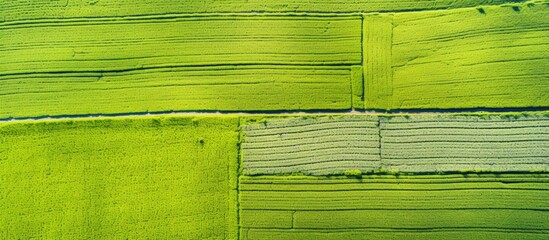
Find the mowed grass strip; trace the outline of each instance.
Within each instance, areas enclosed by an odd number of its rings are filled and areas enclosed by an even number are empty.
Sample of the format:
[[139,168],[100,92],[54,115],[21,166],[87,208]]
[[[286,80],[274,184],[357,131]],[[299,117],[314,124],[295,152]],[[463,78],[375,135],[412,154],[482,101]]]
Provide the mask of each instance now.
[[342,173],[348,170],[370,171],[379,166],[379,146],[378,121],[376,116],[327,116],[307,117],[274,118],[267,119],[259,123],[244,124],[242,128],[241,158],[242,162],[243,174],[253,175],[262,174],[282,174],[299,173],[316,175]]
[[183,3],[175,3],[169,0],[145,0],[137,2],[129,0],[82,0],[60,1],[36,0],[31,2],[11,1],[0,1],[0,8],[2,15],[0,19],[6,21],[36,20],[66,18],[95,17],[116,16],[116,17],[148,15],[157,15],[179,13],[216,13],[239,12],[324,12],[328,13],[339,12],[367,12],[390,11],[406,11],[457,8],[491,4],[499,4],[516,1],[510,0],[418,0],[414,1],[404,0],[354,0],[350,1],[340,0],[323,0],[311,1],[289,0],[275,0],[267,2],[260,0],[230,0],[222,1],[212,0],[200,1],[194,0]]
[[477,170],[505,172],[514,171],[547,171],[549,164],[549,117],[543,113],[507,116],[492,115],[478,116],[436,115],[416,115],[380,118],[381,154],[382,166],[392,171],[418,172],[453,171]]
[[111,114],[120,113],[202,110],[285,110],[308,109],[351,109],[351,68],[357,68],[361,61],[361,17],[348,15],[331,17],[240,15],[206,16],[185,15],[171,18],[147,17],[125,19],[95,18],[76,21],[55,21],[44,24],[26,26],[20,25],[0,26],[2,53],[0,59],[0,118],[58,115]]
[[281,66],[229,66],[227,67],[200,67],[155,69],[117,73],[61,73],[5,76],[0,78],[0,118],[19,118],[44,116],[129,113],[136,112],[156,112],[218,110],[234,111],[255,110],[308,109],[350,109],[350,81],[351,69],[344,67],[303,67]]
[[363,108],[384,109],[389,108],[392,92],[393,71],[392,68],[392,45],[393,19],[392,14],[374,14],[370,15],[365,15],[363,21],[363,59],[364,92],[362,105],[354,103],[353,107],[359,109]]
[[549,54],[547,50],[549,41],[549,7],[545,3],[529,3],[501,6],[488,6],[440,11],[433,11],[385,14],[385,22],[392,23],[392,31],[386,31],[385,37],[374,35],[373,40],[368,37],[368,30],[382,32],[387,27],[379,21],[371,30],[372,19],[382,19],[375,16],[365,16],[364,33],[365,45],[369,41],[380,41],[391,35],[392,44],[385,54],[365,48],[365,59],[379,59],[393,66],[389,71],[382,66],[373,69],[365,60],[365,104],[368,109],[434,109],[546,107],[549,100]]
[[290,239],[298,237],[306,239],[334,239],[352,237],[359,239],[369,239],[374,236],[381,236],[388,239],[420,239],[426,237],[446,237],[457,240],[459,236],[469,239],[497,239],[496,237],[503,239],[542,239],[548,237],[549,197],[549,178],[547,174],[470,174],[464,175],[387,176],[363,176],[359,178],[331,177],[286,177],[280,176],[240,177],[241,237],[245,239]]
[[484,231],[466,231],[458,229],[442,231],[434,231],[380,230],[362,230],[358,229],[354,230],[294,230],[290,231],[283,229],[248,229],[242,231],[242,239],[253,239],[258,240],[265,239],[288,240],[293,240],[297,239],[304,240],[315,240],[319,239],[328,240],[355,239],[376,239],[399,240],[415,240],[434,239],[457,240],[469,239],[490,240],[514,240],[518,239],[533,240],[543,240],[547,239],[547,233],[510,232],[500,231],[495,230],[493,231],[488,230]]
[[360,16],[343,15],[330,17],[278,15],[209,15],[203,16],[185,15],[172,18],[143,18],[115,20],[108,18],[86,19],[86,21],[58,21],[42,25],[25,27],[13,26],[1,26],[3,49],[1,75],[58,72],[107,72],[181,66],[264,64],[304,64],[308,65],[360,63],[361,59],[360,44],[361,20]]
[[237,215],[236,178],[237,166],[238,118],[234,117],[177,118],[129,118],[90,120],[0,123],[0,215],[0,239],[29,239],[34,238],[57,239],[100,239],[111,238],[128,239],[156,238],[179,239],[237,239]]

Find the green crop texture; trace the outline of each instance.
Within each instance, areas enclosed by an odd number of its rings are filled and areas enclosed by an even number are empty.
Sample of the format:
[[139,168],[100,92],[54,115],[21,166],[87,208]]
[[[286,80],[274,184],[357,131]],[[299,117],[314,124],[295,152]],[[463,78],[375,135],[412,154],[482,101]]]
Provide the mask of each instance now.
[[[405,108],[454,108],[489,107],[493,108],[514,107],[532,107],[547,106],[549,99],[549,50],[549,30],[549,5],[532,5],[518,7],[487,7],[423,13],[411,13],[395,14],[392,20],[393,27],[392,38],[392,92],[387,104],[392,109]],[[431,26],[436,21],[436,27]]]
[[494,175],[490,174],[470,175],[412,176],[363,176],[363,178],[289,177],[241,177],[240,181],[241,233],[242,239],[387,239],[545,239],[549,236],[547,230],[549,226],[549,177],[545,174]]
[[500,4],[512,2],[517,2],[517,0],[417,0],[413,1],[405,0],[319,0],[313,1],[291,0],[273,0],[269,1],[259,0],[187,0],[183,2],[175,2],[171,0],[144,0],[140,1],[126,0],[78,0],[64,1],[36,0],[30,1],[15,0],[0,2],[0,12],[3,20],[8,21],[50,18],[100,17],[105,16],[129,16],[150,15],[170,13],[217,13],[240,12],[324,12],[328,13],[341,12],[375,12],[446,9],[483,5]]
[[4,1],[0,3],[0,51],[0,119],[76,115],[187,111],[343,110],[358,109],[425,109],[546,107],[549,100],[548,69],[549,7],[543,0],[495,6],[481,6],[515,1],[375,1],[268,1],[194,1],[178,4],[166,0],[128,1],[49,1],[41,0],[30,3],[23,1]]
[[36,239],[313,240],[425,240],[549,240],[549,0],[0,0],[0,240]]
[[[361,16],[348,16],[325,18],[310,16],[196,16],[188,15],[171,17],[145,17],[121,20],[102,18],[83,21],[62,21],[45,24],[20,24],[0,26],[5,53],[0,56],[0,118],[54,115],[73,115],[171,111],[176,110],[269,110],[292,109],[351,109],[351,64],[360,65],[361,57]],[[73,107],[67,108],[66,103],[71,103]]]
[[235,239],[237,234],[236,197],[236,188],[238,125],[237,118],[220,117],[216,118],[157,118],[62,121],[34,123],[0,123],[0,239],[149,239],[154,238],[177,239]]

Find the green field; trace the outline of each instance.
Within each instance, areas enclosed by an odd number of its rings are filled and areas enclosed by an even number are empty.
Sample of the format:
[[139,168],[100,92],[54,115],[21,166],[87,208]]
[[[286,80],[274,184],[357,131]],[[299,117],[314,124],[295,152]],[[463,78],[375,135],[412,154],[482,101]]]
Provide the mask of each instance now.
[[[59,239],[100,238],[255,239],[330,239],[380,236],[384,239],[438,237],[480,239],[544,239],[548,233],[549,187],[547,174],[549,139],[547,113],[383,115],[268,116],[140,117],[5,122],[0,124],[0,205],[4,206],[0,216],[0,237],[4,239],[36,238]],[[494,174],[431,175],[444,172],[496,171]],[[428,173],[428,175],[405,175],[411,172]],[[283,176],[292,174],[304,174],[317,176]],[[541,173],[511,174],[526,171]]]
[[205,3],[173,4],[167,1],[151,0],[139,2],[111,1],[37,1],[31,4],[15,1],[1,2],[0,43],[0,119],[58,116],[185,111],[274,111],[370,109],[385,110],[408,109],[454,109],[546,107],[549,100],[549,56],[547,52],[549,5],[543,1],[533,1],[495,6],[477,6],[516,1],[418,1],[414,2],[394,0],[382,4],[377,1],[329,2],[325,0],[316,2],[278,1],[263,3],[256,1],[209,1]]
[[545,174],[498,175],[488,174],[470,174],[464,175],[400,176],[364,176],[360,178],[330,177],[283,177],[279,176],[253,177],[240,177],[240,221],[242,239],[368,239],[374,238],[387,239],[422,239],[426,238],[445,239],[546,239],[548,235],[549,221],[549,177]]
[[[157,112],[183,110],[268,110],[291,109],[351,109],[351,64],[359,65],[361,60],[360,34],[361,16],[347,16],[328,18],[309,16],[194,16],[190,15],[171,18],[158,17],[154,18],[144,17],[119,21],[105,18],[82,21],[62,21],[49,24],[14,25],[0,26],[3,36],[0,42],[7,53],[0,55],[0,118],[57,115],[107,114],[141,112]],[[74,107],[66,108],[66,103],[72,103]]]
[[118,0],[0,0],[0,240],[45,239],[335,240],[354,239],[433,240],[549,240],[549,0]]
[[382,12],[424,10],[447,9],[466,7],[472,7],[480,5],[492,5],[517,2],[517,0],[417,0],[413,1],[405,0],[325,0],[310,1],[290,0],[273,0],[268,2],[260,0],[225,0],[221,1],[211,0],[192,0],[179,4],[169,0],[145,0],[137,2],[129,0],[83,0],[63,1],[35,0],[31,2],[19,1],[6,1],[1,3],[1,12],[5,21],[41,20],[45,18],[60,18],[97,17],[114,16],[118,17],[146,15],[161,15],[167,13],[220,13],[243,12],[279,12],[283,13],[304,12],[323,12],[327,13],[354,12]]
[[[549,4],[532,5],[516,7],[487,7],[425,13],[416,13],[396,14],[393,19],[392,58],[393,79],[389,108],[395,109],[426,108],[466,108],[485,107],[492,108],[515,107],[544,107],[549,101],[549,53],[547,49],[549,45]],[[433,28],[430,24],[436,21],[437,27]]]
[[200,118],[146,118],[63,121],[53,121],[34,123],[0,123],[0,239],[148,239],[152,238],[175,239],[235,239],[237,233],[236,192],[238,121],[234,117]]

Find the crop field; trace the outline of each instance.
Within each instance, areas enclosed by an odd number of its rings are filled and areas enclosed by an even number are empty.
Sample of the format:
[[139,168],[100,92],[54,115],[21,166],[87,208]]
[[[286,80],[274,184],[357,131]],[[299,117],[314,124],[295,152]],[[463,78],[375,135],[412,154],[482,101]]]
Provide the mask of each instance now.
[[267,119],[259,123],[250,123],[242,127],[241,154],[243,173],[248,175],[301,173],[309,175],[357,174],[376,171],[428,173],[433,172],[491,171],[506,172],[548,171],[549,159],[549,114],[540,113],[513,115],[389,115],[371,116],[373,115],[280,118]]
[[169,13],[219,13],[242,12],[304,12],[322,12],[326,13],[343,12],[380,12],[447,9],[467,7],[474,7],[480,5],[496,5],[515,2],[517,0],[417,0],[412,2],[405,0],[321,0],[311,1],[289,0],[273,0],[268,2],[260,0],[234,0],[218,1],[214,0],[194,1],[189,1],[184,4],[176,4],[169,0],[145,0],[137,2],[129,0],[106,1],[86,0],[62,1],[36,0],[29,3],[18,1],[8,1],[2,4],[2,20],[7,21],[39,20],[45,18],[58,18],[63,19],[81,17],[98,17],[113,16],[117,17],[126,16],[151,15]]
[[[549,80],[549,52],[545,49],[549,48],[549,18],[547,3],[543,5],[528,5],[524,7],[483,7],[475,9],[466,9],[421,13],[395,14],[392,20],[393,28],[392,43],[392,89],[389,108],[461,108],[484,107],[529,107],[546,106],[549,101]],[[438,22],[436,29],[429,25],[434,21]]]
[[292,118],[267,120],[262,123],[243,125],[243,136],[241,146],[241,154],[243,173],[250,175],[259,174],[279,174],[298,173],[322,175],[339,172],[343,173],[347,170],[360,170],[365,171],[379,167],[380,155],[378,121],[377,117],[371,116],[333,116],[317,118]]
[[[178,16],[175,21],[171,18],[148,18],[117,21],[102,18],[86,21],[49,23],[45,26],[4,25],[2,42],[7,53],[0,55],[0,80],[3,84],[0,93],[0,117],[22,117],[52,115],[79,115],[105,113],[156,112],[179,110],[216,110],[329,109],[347,109],[351,107],[351,64],[361,64],[360,32],[361,20],[359,16],[337,17],[331,18],[279,16],[262,17],[248,16]],[[65,106],[69,101],[77,106],[68,110]],[[344,66],[322,66],[340,64]]]
[[341,240],[352,239],[407,240],[549,240],[549,0],[85,0],[0,0],[0,240],[40,239]]
[[61,121],[34,123],[0,123],[0,239],[105,239],[120,238],[213,239],[235,239],[237,226],[236,203],[236,189],[238,126],[237,118],[157,118]]
[[490,116],[486,117],[470,116],[456,116],[450,117],[432,116],[416,116],[380,118],[381,158],[385,168],[395,171],[418,172],[449,171],[480,170],[499,171],[499,172],[548,170],[549,156],[549,115],[515,116]]
[[240,177],[240,221],[243,239],[349,239],[353,238],[366,239],[376,238],[387,239],[422,239],[426,238],[445,239],[547,239],[549,224],[549,177],[545,174],[497,175],[489,174],[477,175],[463,175],[403,176],[373,176],[353,179],[332,177],[287,177],[279,176],[257,177]]
[[549,100],[548,69],[549,9],[545,1],[497,5],[510,1],[408,1],[394,0],[382,3],[378,1],[268,1],[192,1],[188,4],[174,4],[167,0],[127,1],[40,1],[29,3],[25,1],[5,1],[1,3],[0,76],[0,119],[54,116],[185,111],[252,111],[378,109],[428,109],[545,107]]

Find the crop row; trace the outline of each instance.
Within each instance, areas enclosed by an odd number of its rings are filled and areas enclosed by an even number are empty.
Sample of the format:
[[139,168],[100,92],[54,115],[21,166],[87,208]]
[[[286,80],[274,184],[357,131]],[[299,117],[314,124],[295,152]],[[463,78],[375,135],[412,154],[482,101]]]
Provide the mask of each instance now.
[[493,5],[516,2],[512,0],[435,0],[418,0],[411,2],[407,0],[374,1],[370,0],[323,0],[311,1],[289,0],[275,0],[267,2],[260,0],[237,0],[217,1],[213,0],[201,1],[190,1],[183,4],[175,4],[169,0],[144,0],[137,3],[130,0],[119,0],[115,2],[105,1],[96,1],[76,0],[69,3],[61,1],[36,0],[31,2],[7,1],[0,3],[0,7],[3,11],[3,20],[8,22],[17,21],[53,19],[65,19],[85,17],[117,17],[158,15],[167,13],[176,14],[219,13],[244,12],[322,12],[326,13],[357,12],[387,12],[412,11],[474,7],[478,5]]
[[240,223],[242,239],[339,239],[344,238],[369,239],[375,237],[386,239],[421,239],[428,236],[455,239],[463,238],[470,239],[543,239],[548,237],[549,198],[548,179],[546,174],[522,174],[512,175],[471,174],[467,175],[398,176],[372,176],[354,179],[343,177],[296,177],[270,176],[254,177],[240,176]]
[[[15,1],[3,1],[0,28],[2,52],[0,58],[0,119],[74,115],[188,111],[347,110],[356,109],[426,109],[547,107],[548,95],[547,67],[548,9],[547,4],[531,2],[473,8],[477,4],[499,4],[507,1],[366,1],[324,1],[304,2],[291,0],[284,4],[247,1],[239,7],[231,5],[242,1],[176,4],[160,1],[142,1],[137,6],[129,1],[105,2],[89,5],[83,1],[71,1],[65,7],[63,1],[41,1],[30,3]],[[450,10],[369,14],[362,12],[372,10],[409,10],[411,5],[414,10],[467,7]],[[245,11],[274,11],[266,13],[225,13],[238,10]],[[335,14],[322,13],[322,9],[348,12]],[[317,7],[314,13],[295,13]]]
[[385,170],[405,172],[431,172],[442,171],[446,172],[467,171],[526,171],[547,170],[549,155],[549,119],[546,114],[531,114],[533,115],[508,117],[495,115],[488,116],[432,115],[401,116],[381,115],[329,116],[308,118],[298,117],[267,119],[260,123],[251,123],[243,126],[243,136],[241,146],[243,173],[250,175],[265,174],[283,174],[300,173],[317,175],[336,174],[344,174],[347,170],[355,173]]

